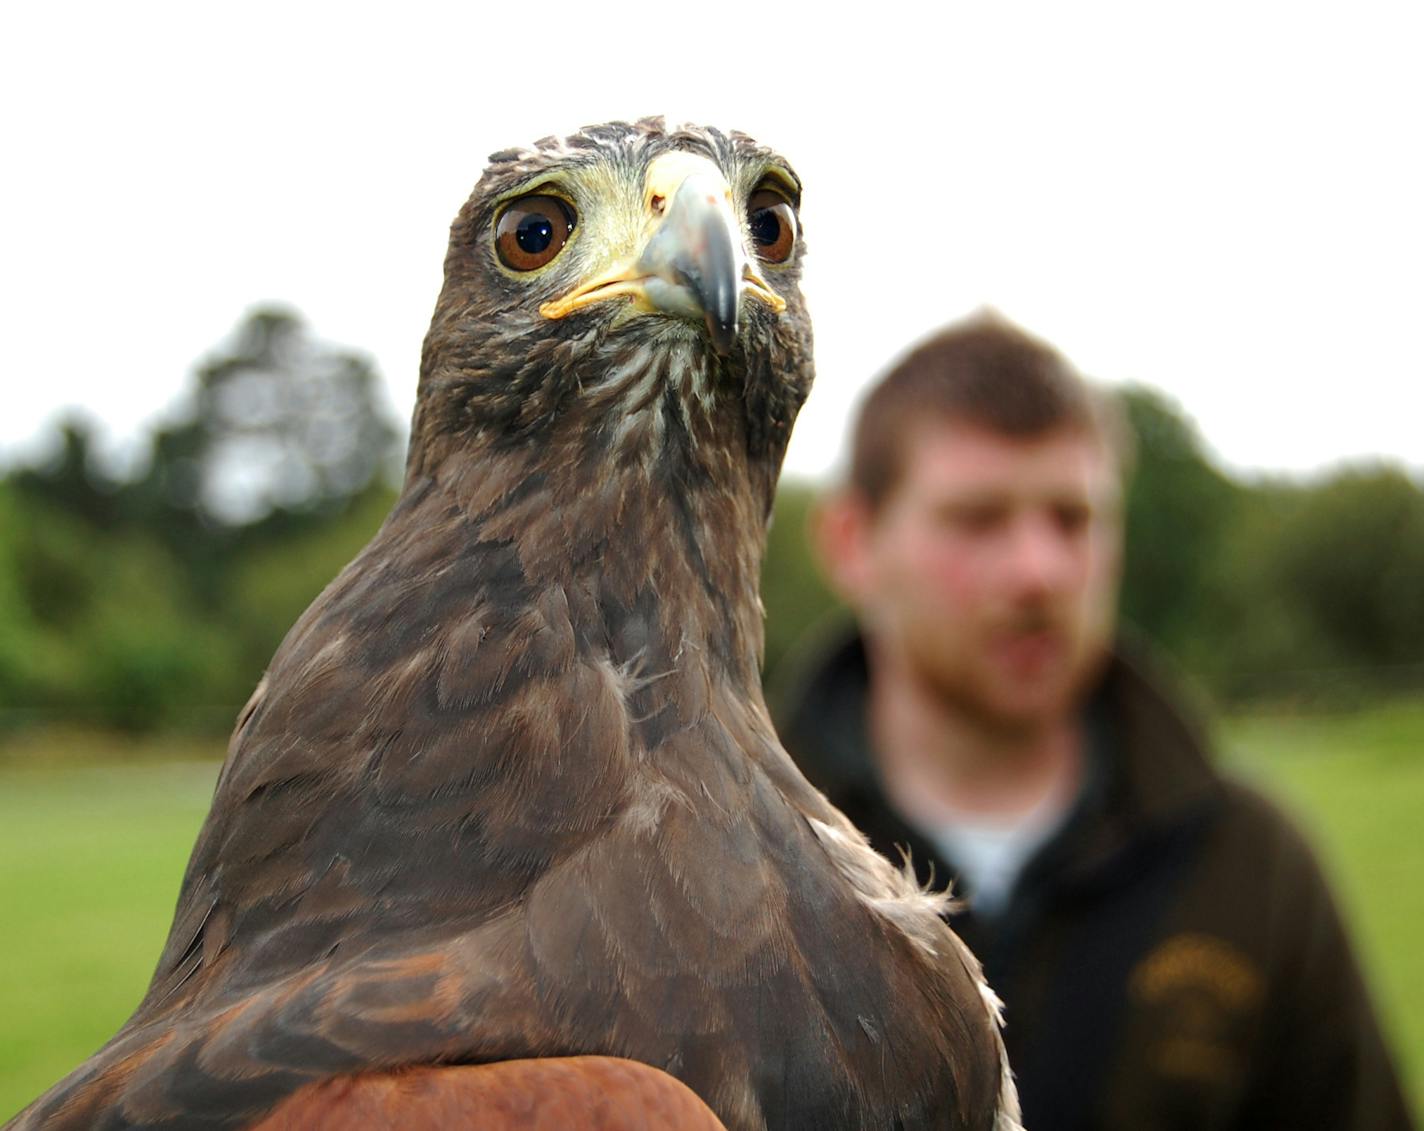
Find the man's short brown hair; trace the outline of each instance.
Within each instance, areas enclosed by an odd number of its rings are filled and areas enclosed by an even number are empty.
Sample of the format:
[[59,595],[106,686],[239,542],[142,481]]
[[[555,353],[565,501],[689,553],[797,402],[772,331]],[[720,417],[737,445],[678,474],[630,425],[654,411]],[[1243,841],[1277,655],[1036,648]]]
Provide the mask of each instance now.
[[985,312],[951,325],[916,346],[876,383],[860,410],[853,437],[851,485],[877,508],[900,479],[907,435],[924,419],[960,420],[1010,438],[1033,438],[1064,427],[1077,428],[1100,439],[1125,472],[1131,451],[1118,402],[1089,384],[1057,350],[995,313]]

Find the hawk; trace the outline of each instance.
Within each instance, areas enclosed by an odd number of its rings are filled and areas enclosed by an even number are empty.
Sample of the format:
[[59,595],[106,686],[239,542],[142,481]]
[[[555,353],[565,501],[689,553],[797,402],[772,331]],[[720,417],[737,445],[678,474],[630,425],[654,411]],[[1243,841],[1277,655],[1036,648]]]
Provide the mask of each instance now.
[[443,288],[423,350],[404,489],[383,527],[292,628],[237,723],[155,977],[135,1014],[105,1047],[18,1118],[21,1129],[318,1126],[312,1113],[366,1088],[459,1089],[481,1063],[534,1059],[533,1072],[605,1057],[652,1066],[693,1090],[728,1128],[1013,1128],[1017,1117],[993,1000],[973,959],[941,919],[945,903],[884,862],[796,769],[774,735],[759,685],[763,624],[757,584],[775,486],[791,426],[812,381],[811,330],[801,294],[800,180],[787,161],[743,135],[648,121],[609,124],[497,154],[452,225]]

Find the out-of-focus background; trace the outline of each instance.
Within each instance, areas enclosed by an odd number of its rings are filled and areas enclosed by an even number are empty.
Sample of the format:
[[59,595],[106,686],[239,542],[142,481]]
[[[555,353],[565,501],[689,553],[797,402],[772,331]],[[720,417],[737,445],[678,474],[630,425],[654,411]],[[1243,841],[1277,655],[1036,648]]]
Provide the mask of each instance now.
[[490,151],[593,121],[656,112],[743,129],[785,151],[806,181],[807,291],[817,323],[819,380],[794,438],[765,572],[768,675],[833,604],[806,554],[804,520],[819,485],[831,480],[858,390],[905,345],[943,321],[989,303],[1066,351],[1086,372],[1122,390],[1140,441],[1130,503],[1124,616],[1178,664],[1215,720],[1223,760],[1279,797],[1313,834],[1343,901],[1417,1109],[1424,1105],[1424,444],[1420,444],[1424,228],[1417,9],[1370,2],[1332,11],[1203,3],[1170,15],[1129,3],[802,14],[790,6],[599,7],[552,3],[521,10],[323,7],[254,3],[221,13],[168,4],[49,6],[7,16],[0,54],[8,174],[0,186],[5,385],[0,448],[0,1120],[111,1036],[141,995],[166,931],[180,875],[209,797],[228,728],[288,625],[373,532],[394,497],[421,336],[439,284],[446,227]]

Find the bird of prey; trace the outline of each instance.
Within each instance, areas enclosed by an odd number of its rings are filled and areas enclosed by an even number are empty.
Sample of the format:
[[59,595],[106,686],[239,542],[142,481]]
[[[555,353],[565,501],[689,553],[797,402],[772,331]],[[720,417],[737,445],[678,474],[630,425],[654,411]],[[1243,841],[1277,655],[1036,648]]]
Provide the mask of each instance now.
[[[688,1086],[729,1129],[1011,1129],[1018,1119],[992,999],[972,958],[942,920],[943,902],[888,865],[798,772],[774,735],[759,687],[762,615],[757,586],[774,489],[792,423],[812,381],[811,333],[800,290],[800,180],[785,160],[740,134],[646,121],[609,124],[497,154],[452,225],[442,290],[424,346],[404,489],[382,529],[291,629],[238,721],[153,982],[134,1015],[103,1049],[18,1117],[20,1129],[360,1126],[394,1089],[459,1090],[489,1062],[520,1060],[535,1078],[596,1057],[651,1066]],[[339,1111],[358,1092],[367,1117]]]

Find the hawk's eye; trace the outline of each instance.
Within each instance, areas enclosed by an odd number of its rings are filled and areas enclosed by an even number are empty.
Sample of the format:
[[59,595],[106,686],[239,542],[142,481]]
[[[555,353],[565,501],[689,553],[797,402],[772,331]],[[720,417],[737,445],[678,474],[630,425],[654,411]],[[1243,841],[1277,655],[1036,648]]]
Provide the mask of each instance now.
[[571,206],[558,197],[536,194],[517,199],[505,208],[498,219],[495,235],[496,249],[502,263],[515,271],[531,271],[550,263],[564,247],[575,226],[576,216]]
[[796,242],[796,220],[794,208],[781,193],[773,189],[763,188],[753,193],[748,202],[748,223],[758,256],[763,260],[774,263],[784,262],[790,256]]

